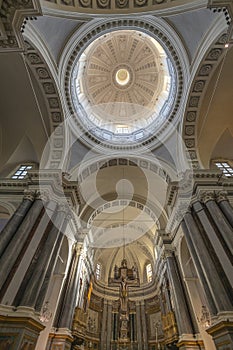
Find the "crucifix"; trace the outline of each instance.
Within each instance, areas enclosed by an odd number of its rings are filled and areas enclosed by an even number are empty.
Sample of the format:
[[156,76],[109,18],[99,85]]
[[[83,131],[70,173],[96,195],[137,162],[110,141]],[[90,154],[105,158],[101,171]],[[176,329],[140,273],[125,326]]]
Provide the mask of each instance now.
[[114,270],[114,278],[109,280],[109,284],[113,286],[119,286],[119,292],[120,304],[119,317],[120,321],[119,342],[129,342],[129,335],[128,337],[129,330],[129,292],[128,287],[139,287],[139,282],[137,268],[133,266],[131,269],[127,267],[127,261],[124,257],[119,268],[116,264]]

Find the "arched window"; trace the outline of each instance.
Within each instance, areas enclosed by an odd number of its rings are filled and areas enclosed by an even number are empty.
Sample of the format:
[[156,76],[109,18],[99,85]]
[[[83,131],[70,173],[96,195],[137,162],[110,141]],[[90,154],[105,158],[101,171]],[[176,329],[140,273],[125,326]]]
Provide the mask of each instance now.
[[11,176],[12,179],[23,179],[27,176],[28,172],[28,170],[32,169],[34,165],[32,164],[21,164]]
[[150,263],[146,265],[146,272],[147,278],[147,282],[151,282],[152,280],[152,268],[151,263]]
[[97,263],[96,268],[96,279],[99,280],[100,280],[101,276],[101,273],[102,267],[100,263]]
[[230,161],[226,160],[213,160],[213,162],[217,168],[221,170],[226,177],[232,177],[233,175],[233,166]]

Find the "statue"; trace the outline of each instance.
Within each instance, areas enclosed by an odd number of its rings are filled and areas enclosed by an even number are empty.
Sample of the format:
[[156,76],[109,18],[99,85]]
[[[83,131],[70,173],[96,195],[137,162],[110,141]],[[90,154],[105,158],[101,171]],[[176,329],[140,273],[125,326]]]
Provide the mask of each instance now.
[[120,296],[121,308],[121,312],[126,315],[127,315],[128,311],[128,288],[126,279],[122,278],[122,280],[120,284]]

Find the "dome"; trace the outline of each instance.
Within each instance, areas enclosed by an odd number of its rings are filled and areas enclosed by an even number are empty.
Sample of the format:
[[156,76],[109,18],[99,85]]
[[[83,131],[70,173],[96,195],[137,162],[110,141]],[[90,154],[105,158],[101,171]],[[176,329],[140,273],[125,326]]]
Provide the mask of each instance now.
[[87,131],[100,140],[116,145],[121,144],[135,144],[144,140],[154,134],[164,122],[170,112],[175,100],[176,78],[171,60],[165,50],[157,40],[145,33],[130,29],[110,32],[101,36],[90,43],[76,61],[73,69],[71,86],[72,100],[76,116]]

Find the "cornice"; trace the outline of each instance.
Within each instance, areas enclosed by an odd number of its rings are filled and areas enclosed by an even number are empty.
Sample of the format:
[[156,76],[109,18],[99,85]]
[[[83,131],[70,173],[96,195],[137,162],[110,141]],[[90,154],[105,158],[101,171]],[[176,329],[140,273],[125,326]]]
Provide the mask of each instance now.
[[168,222],[166,227],[166,231],[171,233],[171,239],[176,233],[176,231],[186,212],[190,210],[190,206],[197,201],[209,200],[210,198],[209,193],[213,193],[213,199],[219,197],[221,201],[226,197],[220,194],[228,194],[228,196],[232,196],[233,192],[233,178],[228,178],[223,175],[221,171],[209,170],[197,170],[199,169],[193,171],[192,178],[192,184],[188,192],[180,187],[180,184],[176,182],[171,184],[168,188],[167,204],[170,210],[170,214]]
[[0,14],[0,52],[5,52],[24,51],[24,43],[22,33],[20,29],[23,23],[24,17],[32,17],[41,15],[41,11],[40,2],[37,0],[29,0],[25,1],[21,0],[15,0],[13,1],[9,0],[5,0],[1,3]]
[[0,193],[4,194],[15,195],[20,195],[23,197],[25,194],[25,190],[31,192],[42,194],[44,201],[44,194],[46,194],[46,199],[53,200],[59,203],[64,202],[69,204],[71,208],[76,209],[80,205],[80,200],[77,182],[69,182],[63,178],[61,171],[55,170],[41,170],[36,172],[34,171],[28,171],[28,177],[22,180],[6,179],[0,179]]
[[207,1],[195,0],[191,1],[179,0],[173,0],[172,4],[169,0],[98,0],[94,1],[90,0],[80,0],[78,4],[73,0],[68,0],[62,4],[57,0],[43,0],[42,2],[43,12],[49,15],[64,16],[68,18],[78,18],[81,16],[88,18],[92,18],[95,16],[114,16],[134,14],[141,15],[152,14],[160,16],[165,16],[177,14],[182,12],[194,10],[206,6]]

